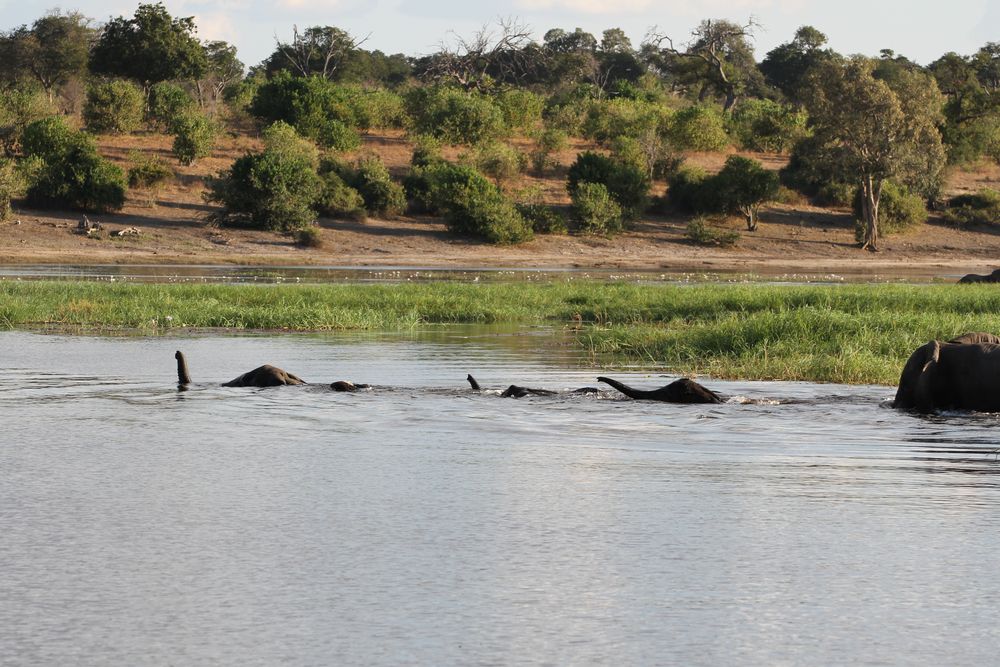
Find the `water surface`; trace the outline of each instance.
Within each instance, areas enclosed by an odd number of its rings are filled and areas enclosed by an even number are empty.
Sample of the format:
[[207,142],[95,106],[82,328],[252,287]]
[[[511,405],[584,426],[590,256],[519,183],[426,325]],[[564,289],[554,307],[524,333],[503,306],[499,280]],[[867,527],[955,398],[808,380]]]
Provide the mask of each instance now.
[[[191,336],[152,338],[79,337],[11,332],[0,334],[5,369],[0,379],[0,663],[14,665],[329,664],[750,664],[975,665],[992,663],[1000,645],[1000,579],[992,574],[998,540],[1000,418],[988,415],[912,416],[885,408],[891,387],[704,381],[733,400],[720,406],[680,406],[624,400],[613,392],[504,400],[496,394],[509,383],[565,390],[597,383],[587,360],[544,330],[500,330],[441,327],[402,335]],[[338,395],[320,385],[263,390],[219,388],[220,383],[267,361],[316,383],[347,379],[376,384],[372,392]],[[173,353],[184,349],[196,384],[187,392],[176,391]],[[671,378],[603,370],[638,386],[659,386]],[[494,391],[472,392],[463,378],[469,372]]]

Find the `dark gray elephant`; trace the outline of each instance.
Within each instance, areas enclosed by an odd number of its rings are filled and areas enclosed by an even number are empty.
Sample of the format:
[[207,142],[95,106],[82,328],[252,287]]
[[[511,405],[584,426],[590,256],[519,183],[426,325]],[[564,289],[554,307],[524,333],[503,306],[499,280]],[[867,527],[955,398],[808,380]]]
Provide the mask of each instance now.
[[679,379],[663,387],[651,390],[636,389],[610,378],[604,377],[597,377],[598,381],[608,384],[629,397],[640,400],[651,400],[664,402],[693,404],[700,403],[722,403],[723,399],[717,394],[694,381],[686,378]]
[[1000,410],[1000,338],[992,334],[970,332],[947,342],[931,341],[914,351],[903,368],[893,407],[927,414],[935,410],[952,409],[992,412]]
[[972,274],[967,274],[958,281],[959,284],[984,283],[1000,283],[1000,269],[996,269],[991,273],[986,275]]
[[[266,364],[245,373],[222,385],[226,387],[256,387],[260,388],[289,385],[302,385],[307,383],[297,376],[280,368]],[[178,351],[174,354],[177,361],[178,385],[183,389],[192,382],[183,353]],[[351,392],[369,388],[368,384],[357,384],[342,380],[331,383],[330,388],[335,391],[342,392]]]
[[[501,397],[508,398],[522,398],[528,396],[551,396],[567,392],[560,392],[552,390],[524,387],[512,384],[500,394]],[[592,387],[584,387],[567,393],[589,394],[599,393],[599,389]],[[467,380],[474,391],[482,391],[481,387],[476,379],[468,373]]]

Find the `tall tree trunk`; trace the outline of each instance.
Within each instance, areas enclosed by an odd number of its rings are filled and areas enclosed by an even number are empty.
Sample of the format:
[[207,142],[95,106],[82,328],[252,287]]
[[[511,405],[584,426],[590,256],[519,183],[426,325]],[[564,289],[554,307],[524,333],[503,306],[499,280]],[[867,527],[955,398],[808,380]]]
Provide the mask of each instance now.
[[883,181],[871,175],[865,175],[862,180],[862,215],[865,228],[861,248],[873,251],[878,251],[879,234],[878,229],[878,217],[879,203]]

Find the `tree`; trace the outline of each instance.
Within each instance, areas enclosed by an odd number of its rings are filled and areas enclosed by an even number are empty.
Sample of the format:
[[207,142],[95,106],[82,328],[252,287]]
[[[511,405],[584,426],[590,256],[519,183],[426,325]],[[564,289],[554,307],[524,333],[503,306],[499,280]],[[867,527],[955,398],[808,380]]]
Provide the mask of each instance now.
[[207,63],[204,76],[196,81],[196,87],[200,105],[205,106],[204,90],[207,85],[213,104],[218,101],[226,87],[242,79],[244,72],[244,65],[237,57],[237,48],[224,41],[211,41],[205,43],[204,47]]
[[301,32],[294,25],[292,43],[277,42],[276,49],[266,64],[269,74],[282,69],[290,69],[295,75],[304,77],[317,76],[330,80],[334,80],[340,68],[350,56],[368,37],[357,39],[342,29],[331,26],[312,26]]
[[699,101],[704,102],[712,91],[724,96],[723,111],[729,111],[748,88],[759,83],[754,79],[762,79],[753,56],[752,40],[754,31],[759,26],[751,16],[746,24],[740,25],[726,20],[704,20],[691,34],[692,38],[682,50],[675,47],[672,39],[653,30],[646,37],[645,46],[666,56],[673,67],[684,63],[695,65],[689,72],[700,80]]
[[942,97],[931,77],[917,72],[905,72],[895,83],[895,88],[873,76],[874,62],[863,57],[845,61],[821,63],[808,77],[810,121],[818,147],[817,159],[845,178],[858,184],[862,195],[861,209],[864,232],[860,247],[874,251],[879,247],[879,203],[883,185],[890,178],[906,184],[939,177],[944,161],[944,153],[937,125],[941,117]]
[[827,42],[827,36],[812,26],[802,26],[796,32],[792,41],[781,45],[768,52],[759,67],[767,84],[779,90],[792,101],[798,102],[800,98],[799,89],[803,82],[806,74],[814,65],[833,56],[833,51],[823,48]]
[[457,84],[467,90],[481,91],[490,89],[496,81],[516,82],[522,79],[532,67],[526,55],[526,47],[531,44],[531,31],[529,27],[515,18],[499,20],[496,26],[485,25],[468,39],[455,35],[453,43],[441,43],[439,52],[430,59],[424,71],[424,76],[433,80]]
[[43,88],[51,102],[55,88],[68,82],[72,77],[82,75],[86,72],[89,49],[96,32],[90,25],[90,19],[77,12],[63,14],[55,10],[36,20],[31,27],[21,26],[10,34],[12,56],[18,68],[31,74]]
[[723,168],[714,178],[718,185],[718,194],[728,208],[744,214],[748,231],[756,231],[758,224],[758,213],[761,205],[775,197],[779,188],[779,180],[776,173],[765,169],[758,161],[735,155],[728,158]]
[[129,78],[147,86],[161,81],[181,79],[200,79],[208,66],[205,50],[194,35],[196,28],[193,17],[172,18],[162,3],[139,5],[132,19],[121,17],[111,19],[104,27],[91,53],[90,68],[94,74]]

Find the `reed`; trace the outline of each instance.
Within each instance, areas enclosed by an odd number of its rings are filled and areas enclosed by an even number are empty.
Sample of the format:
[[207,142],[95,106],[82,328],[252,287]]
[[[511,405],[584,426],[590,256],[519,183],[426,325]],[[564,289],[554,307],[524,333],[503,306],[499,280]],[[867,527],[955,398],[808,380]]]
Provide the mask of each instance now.
[[765,284],[727,285],[654,285],[625,283],[558,281],[542,283],[438,283],[355,285],[199,285],[0,281],[0,328],[22,328],[50,326],[92,329],[134,329],[141,333],[157,333],[181,327],[305,331],[344,330],[398,330],[434,323],[555,324],[573,328],[579,344],[592,353],[597,363],[646,367],[732,378],[801,380],[892,384],[911,351],[931,338],[946,339],[967,331],[1000,332],[1000,291],[991,285],[933,286],[890,285],[784,286]]

